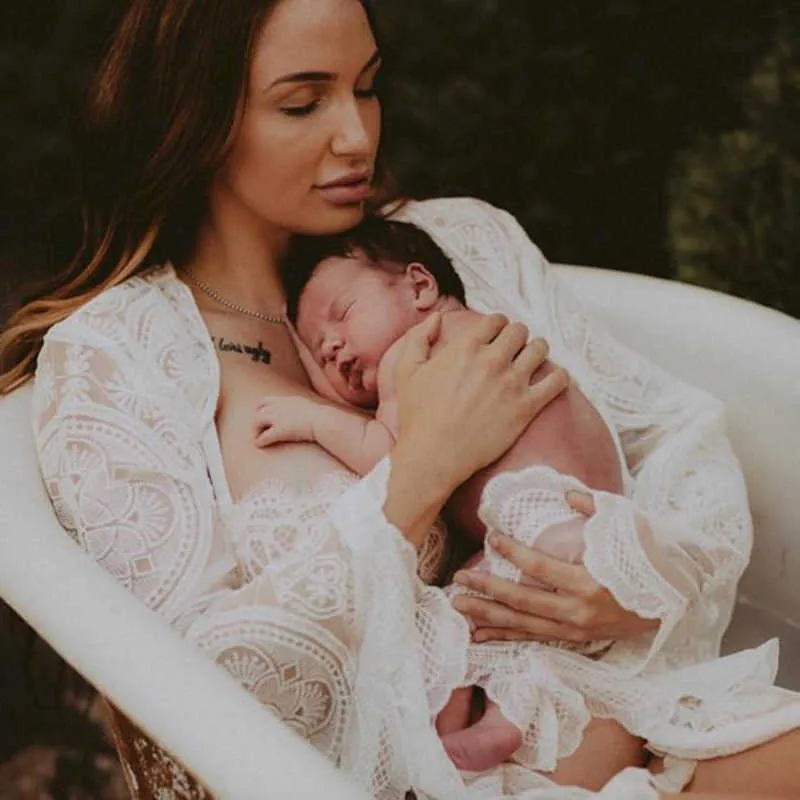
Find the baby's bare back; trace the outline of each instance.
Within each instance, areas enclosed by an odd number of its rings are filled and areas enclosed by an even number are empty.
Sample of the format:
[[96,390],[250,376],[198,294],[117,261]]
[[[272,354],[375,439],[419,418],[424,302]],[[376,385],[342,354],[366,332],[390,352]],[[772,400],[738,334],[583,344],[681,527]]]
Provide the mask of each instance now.
[[[486,528],[476,516],[484,485],[497,474],[539,465],[551,467],[561,473],[573,476],[592,489],[616,493],[622,492],[622,476],[618,453],[611,434],[601,415],[579,388],[573,384],[541,412],[527,427],[508,451],[497,461],[476,473],[453,493],[447,505],[447,515],[462,531],[477,540],[482,540]],[[440,340],[436,345],[441,345],[476,322],[482,316],[476,312],[465,310],[444,314]],[[552,362],[546,361],[535,374],[534,380],[538,380],[557,368]]]

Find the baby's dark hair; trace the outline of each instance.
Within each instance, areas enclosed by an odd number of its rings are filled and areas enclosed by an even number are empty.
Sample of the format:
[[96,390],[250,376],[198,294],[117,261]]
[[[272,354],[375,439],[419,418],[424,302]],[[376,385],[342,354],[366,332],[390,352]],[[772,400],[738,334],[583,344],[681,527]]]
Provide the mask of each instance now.
[[413,224],[371,216],[353,228],[340,234],[317,236],[296,235],[291,238],[280,264],[282,282],[287,300],[287,316],[292,323],[296,323],[299,301],[306,286],[320,262],[331,257],[352,257],[363,251],[372,267],[400,273],[408,263],[418,261],[428,269],[436,280],[440,294],[465,302],[464,287],[449,258],[427,233]]

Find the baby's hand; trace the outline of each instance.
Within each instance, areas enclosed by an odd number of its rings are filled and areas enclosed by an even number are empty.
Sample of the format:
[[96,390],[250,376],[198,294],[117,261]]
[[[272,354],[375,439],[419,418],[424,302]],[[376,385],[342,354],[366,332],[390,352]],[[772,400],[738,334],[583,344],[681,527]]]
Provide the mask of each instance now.
[[283,442],[314,442],[314,430],[313,419],[318,410],[318,404],[308,398],[297,396],[273,396],[265,398],[257,407],[255,423],[255,445],[260,448]]

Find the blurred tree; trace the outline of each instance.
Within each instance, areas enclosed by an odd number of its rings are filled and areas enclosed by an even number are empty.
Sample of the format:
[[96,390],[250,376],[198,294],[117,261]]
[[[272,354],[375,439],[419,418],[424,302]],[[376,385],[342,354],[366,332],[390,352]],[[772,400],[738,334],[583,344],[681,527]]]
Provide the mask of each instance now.
[[[741,118],[734,89],[765,50],[774,26],[775,11],[790,0],[707,0],[697,5],[678,0],[603,0],[563,0],[556,6],[513,0],[379,0],[378,7],[393,61],[386,118],[395,135],[393,149],[401,182],[413,196],[461,193],[477,195],[515,212],[551,258],[670,275],[673,269],[667,248],[665,179],[676,151],[689,145],[702,130],[712,135],[736,126]],[[9,110],[0,120],[0,236],[0,263],[3,297],[29,275],[47,272],[68,259],[79,238],[74,133],[87,83],[110,30],[125,5],[121,0],[31,0],[0,5],[0,91]]]
[[754,71],[743,90],[744,125],[715,138],[706,137],[677,160],[672,182],[669,224],[671,247],[681,278],[749,298],[800,317],[800,136],[800,19],[784,15],[773,48]]
[[767,47],[781,0],[709,0],[695,5],[678,0],[607,0],[601,3],[564,0],[555,7],[522,0],[381,0],[380,9],[392,61],[386,116],[402,184],[415,196],[464,193],[482,197],[515,212],[550,258],[672,276],[673,268],[666,246],[666,176],[676,151],[690,144],[701,130],[716,133],[738,124],[740,116],[735,89]]
[[0,319],[11,293],[26,282],[64,264],[72,256],[80,240],[78,192],[79,180],[75,158],[75,137],[88,84],[113,25],[125,5],[119,0],[82,0],[78,3],[33,1],[0,3],[0,93],[6,110],[0,119]]

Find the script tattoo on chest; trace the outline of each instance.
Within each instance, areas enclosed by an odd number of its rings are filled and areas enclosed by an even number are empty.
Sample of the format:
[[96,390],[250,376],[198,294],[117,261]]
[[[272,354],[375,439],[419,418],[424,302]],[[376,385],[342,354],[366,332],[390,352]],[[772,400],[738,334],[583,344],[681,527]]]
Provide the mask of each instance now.
[[271,352],[265,348],[260,340],[256,346],[244,344],[235,341],[227,340],[223,337],[212,336],[211,339],[217,349],[220,353],[225,353],[229,352],[236,353],[250,357],[253,362],[269,365],[272,359]]

